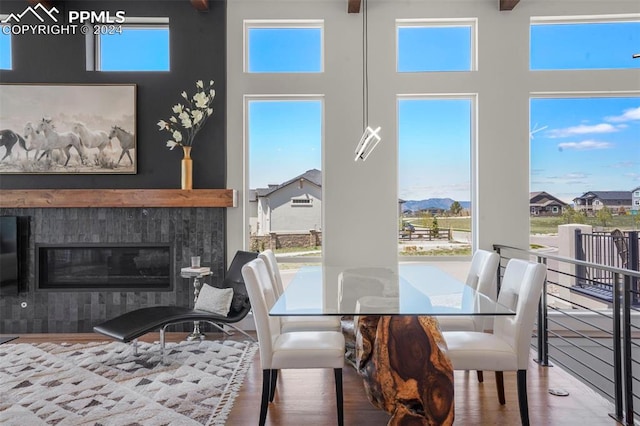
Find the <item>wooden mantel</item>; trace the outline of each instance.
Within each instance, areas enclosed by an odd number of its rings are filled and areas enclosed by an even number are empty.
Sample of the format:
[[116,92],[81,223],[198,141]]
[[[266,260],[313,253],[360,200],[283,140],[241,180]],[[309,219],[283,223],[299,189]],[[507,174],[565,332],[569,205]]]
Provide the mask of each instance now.
[[196,189],[192,190],[170,189],[28,189],[12,190],[0,190],[0,208],[72,208],[95,207],[236,207],[236,191],[231,189]]

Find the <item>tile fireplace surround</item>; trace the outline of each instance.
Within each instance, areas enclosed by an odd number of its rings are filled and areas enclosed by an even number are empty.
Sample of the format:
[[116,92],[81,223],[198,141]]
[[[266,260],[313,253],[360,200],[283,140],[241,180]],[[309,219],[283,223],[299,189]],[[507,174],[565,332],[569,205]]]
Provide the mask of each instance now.
[[[189,282],[179,276],[181,266],[187,266],[192,255],[200,255],[204,265],[211,266],[213,283],[223,279],[225,264],[225,209],[216,207],[166,207],[14,208],[2,207],[0,215],[29,216],[29,240],[27,266],[26,291],[17,295],[0,295],[0,334],[37,333],[62,333],[91,332],[93,325],[136,308],[157,305],[193,305],[193,292]],[[35,272],[35,244],[75,244],[79,243],[107,243],[112,244],[151,243],[167,243],[173,245],[174,261],[173,285],[169,291],[86,291],[37,290]]]

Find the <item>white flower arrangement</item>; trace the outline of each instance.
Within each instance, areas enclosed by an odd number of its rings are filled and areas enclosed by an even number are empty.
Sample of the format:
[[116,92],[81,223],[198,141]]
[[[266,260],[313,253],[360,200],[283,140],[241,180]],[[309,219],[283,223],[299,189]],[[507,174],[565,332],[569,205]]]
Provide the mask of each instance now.
[[168,121],[161,120],[157,123],[160,131],[164,130],[171,133],[173,139],[166,141],[166,146],[171,150],[178,146],[187,146],[191,147],[195,136],[202,127],[208,118],[213,114],[213,110],[210,106],[215,96],[215,91],[213,88],[214,80],[210,81],[208,87],[205,88],[202,80],[198,80],[196,84],[197,91],[190,100],[185,90],[181,93],[186,105],[179,103],[171,107],[174,115],[170,117]]

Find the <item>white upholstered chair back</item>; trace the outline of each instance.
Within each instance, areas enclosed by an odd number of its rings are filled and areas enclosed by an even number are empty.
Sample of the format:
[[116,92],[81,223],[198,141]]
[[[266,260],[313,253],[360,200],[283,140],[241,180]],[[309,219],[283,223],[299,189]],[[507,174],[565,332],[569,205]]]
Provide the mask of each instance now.
[[266,249],[257,256],[262,259],[265,263],[269,273],[271,275],[276,299],[282,295],[284,291],[284,287],[283,285],[281,276],[275,255],[273,251],[269,249]]
[[[467,275],[466,284],[476,289],[477,292],[486,296],[492,300],[496,300],[497,294],[497,274],[500,257],[496,252],[478,249],[473,256],[471,265]],[[483,316],[474,316],[473,319],[475,331],[483,331],[492,329],[492,318]],[[482,302],[479,300],[475,300],[476,305]]]
[[280,318],[273,316],[269,316],[269,309],[272,307],[276,300],[273,289],[272,280],[266,265],[262,259],[258,258],[246,264],[242,269],[242,273],[249,296],[255,321],[259,344],[261,366],[263,370],[272,368],[271,363],[273,355],[273,344],[280,334]]
[[517,369],[526,370],[528,365],[529,349],[538,306],[546,275],[546,266],[539,263],[534,263],[518,259],[512,259],[508,262],[501,285],[498,302],[511,308],[516,312],[515,316],[499,316],[495,317],[493,334],[508,342],[517,354]]

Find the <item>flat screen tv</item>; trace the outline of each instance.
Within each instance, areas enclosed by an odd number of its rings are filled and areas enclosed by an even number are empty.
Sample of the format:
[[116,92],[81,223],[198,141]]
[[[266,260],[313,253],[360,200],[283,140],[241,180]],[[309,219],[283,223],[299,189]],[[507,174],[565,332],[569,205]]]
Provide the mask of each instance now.
[[15,216],[0,216],[0,295],[16,295],[20,290],[21,277],[20,232],[20,218]]

